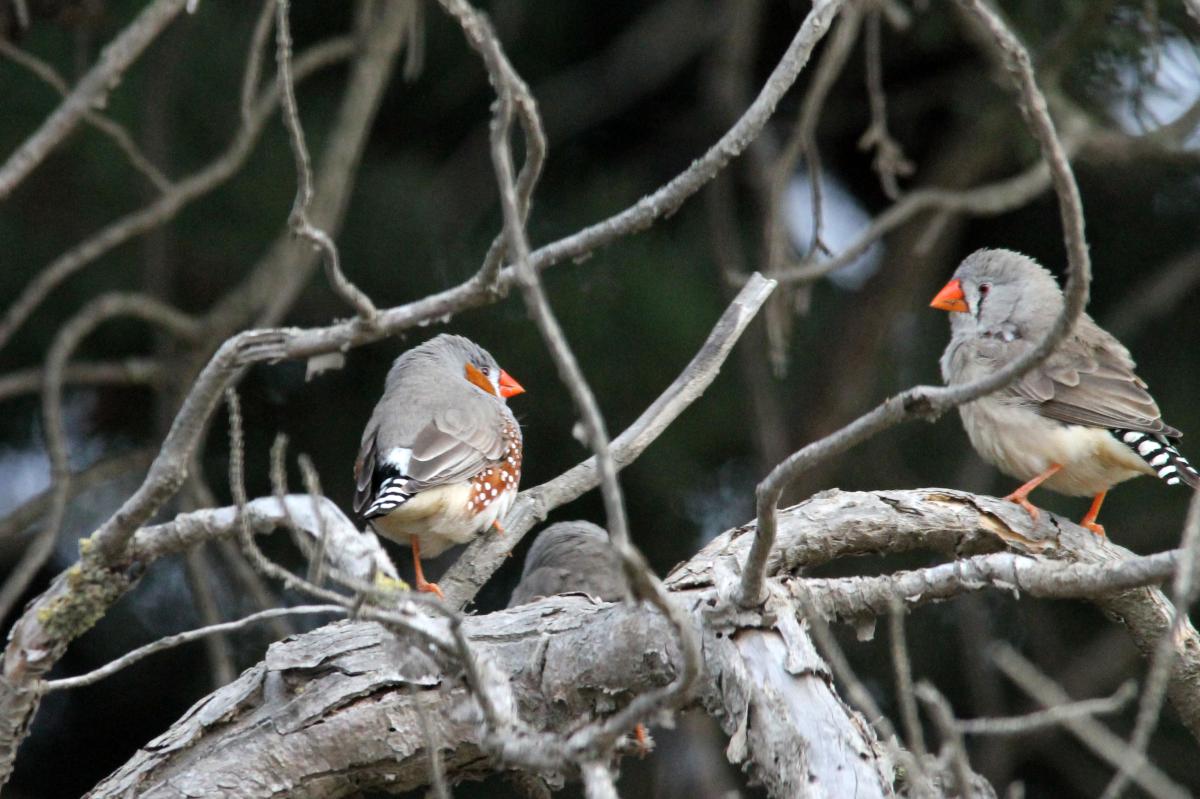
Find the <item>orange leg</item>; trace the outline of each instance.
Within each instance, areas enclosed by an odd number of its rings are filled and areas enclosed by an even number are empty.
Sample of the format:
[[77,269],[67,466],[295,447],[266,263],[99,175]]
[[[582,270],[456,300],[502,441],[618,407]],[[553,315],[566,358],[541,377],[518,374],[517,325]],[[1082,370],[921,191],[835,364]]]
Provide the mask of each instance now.
[[1047,470],[1031,479],[1016,490],[1004,498],[1022,506],[1030,515],[1033,521],[1038,521],[1040,511],[1026,499],[1029,494],[1041,484],[1062,469],[1061,464],[1052,464]]
[[1096,494],[1089,510],[1081,520],[1080,525],[1090,530],[1094,533],[1102,537],[1106,535],[1104,527],[1095,521],[1101,506],[1105,498],[1107,492],[1103,491]]
[[505,532],[505,530],[501,523],[499,519],[493,520],[492,526],[499,535],[503,535]]
[[650,748],[648,734],[643,724],[639,723],[634,727],[634,737],[637,745],[639,757],[644,757],[650,752]]
[[434,583],[427,582],[424,576],[420,558],[419,540],[417,536],[411,534],[410,539],[410,543],[413,554],[414,565],[415,569],[415,586],[418,591],[436,594],[440,598],[444,599],[444,596],[439,586]]

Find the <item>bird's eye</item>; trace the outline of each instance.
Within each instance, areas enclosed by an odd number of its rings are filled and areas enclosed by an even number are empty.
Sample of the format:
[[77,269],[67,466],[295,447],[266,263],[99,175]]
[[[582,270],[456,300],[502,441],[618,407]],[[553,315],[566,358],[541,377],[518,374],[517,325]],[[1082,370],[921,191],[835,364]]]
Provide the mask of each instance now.
[[490,377],[490,367],[486,365],[480,367],[481,373],[486,377]]
[[979,287],[979,292],[981,296],[987,295],[991,288],[991,283],[982,283]]

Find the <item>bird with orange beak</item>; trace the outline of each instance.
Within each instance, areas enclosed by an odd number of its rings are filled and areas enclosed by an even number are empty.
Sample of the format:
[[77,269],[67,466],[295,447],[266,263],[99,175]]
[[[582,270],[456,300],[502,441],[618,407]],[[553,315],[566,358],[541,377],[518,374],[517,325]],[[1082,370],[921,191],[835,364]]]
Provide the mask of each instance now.
[[420,558],[435,557],[456,544],[466,543],[491,528],[502,533],[501,522],[517,494],[522,462],[522,438],[520,427],[505,401],[525,390],[499,366],[489,353],[465,337],[443,334],[400,355],[387,375],[385,389],[365,429],[355,467],[356,493],[353,507],[379,534],[412,547],[417,589],[442,596],[438,586],[425,580]]
[[[1042,363],[1008,386],[958,408],[970,442],[981,456],[1007,474],[1026,482],[1006,498],[1026,508],[1035,521],[1039,510],[1028,501],[1028,494],[1040,485],[1069,496],[1092,496],[1093,502],[1080,524],[1102,536],[1105,529],[1095,520],[1108,490],[1119,482],[1144,474],[1155,475],[1171,485],[1182,483],[1200,489],[1200,476],[1173,444],[1182,434],[1165,422],[1145,383],[1134,372],[1135,363],[1126,348],[1085,313],[1059,347]],[[1064,306],[1064,296],[1053,275],[1031,258],[1008,250],[980,250],[966,258],[930,305],[950,314],[951,339],[941,359],[942,375],[948,385],[967,384],[996,371],[1037,345],[1049,332]]]

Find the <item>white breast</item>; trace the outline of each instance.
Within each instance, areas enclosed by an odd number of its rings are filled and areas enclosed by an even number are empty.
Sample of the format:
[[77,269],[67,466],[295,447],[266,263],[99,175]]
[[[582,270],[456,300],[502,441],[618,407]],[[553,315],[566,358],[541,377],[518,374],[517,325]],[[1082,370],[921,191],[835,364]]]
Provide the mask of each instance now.
[[963,423],[972,444],[981,456],[1010,476],[1025,482],[1057,463],[1064,468],[1044,483],[1046,487],[1063,494],[1076,496],[1093,495],[1140,474],[1153,474],[1153,470],[1127,446],[1121,443],[1107,429],[1065,424],[1043,417],[1031,408],[1004,402],[991,396],[960,407]]

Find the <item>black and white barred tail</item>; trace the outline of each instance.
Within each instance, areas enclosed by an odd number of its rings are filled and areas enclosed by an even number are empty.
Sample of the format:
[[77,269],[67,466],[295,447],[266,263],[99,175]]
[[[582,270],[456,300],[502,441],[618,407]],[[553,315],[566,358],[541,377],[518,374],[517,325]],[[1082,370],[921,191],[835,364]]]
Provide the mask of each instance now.
[[370,505],[362,513],[363,518],[371,518],[386,515],[407,502],[415,494],[402,490],[410,479],[402,475],[397,475],[384,478],[380,483],[378,490]]
[[1194,488],[1200,488],[1200,474],[1177,449],[1168,437],[1163,435],[1134,431],[1113,429],[1112,434],[1132,449],[1149,465],[1155,469],[1158,477],[1170,485],[1177,485],[1182,482]]

